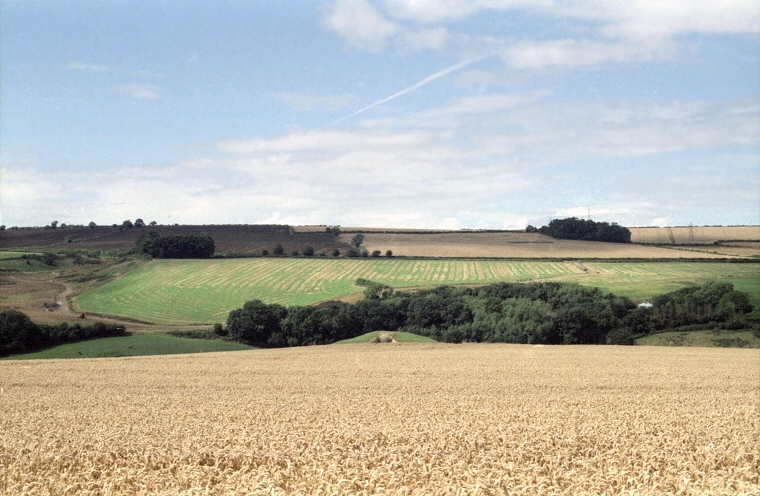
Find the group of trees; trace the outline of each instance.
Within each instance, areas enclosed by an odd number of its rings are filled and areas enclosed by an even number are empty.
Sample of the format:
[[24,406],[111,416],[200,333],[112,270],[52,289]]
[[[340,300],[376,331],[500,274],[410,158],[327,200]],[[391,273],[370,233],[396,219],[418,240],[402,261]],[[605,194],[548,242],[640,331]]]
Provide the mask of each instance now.
[[[157,225],[157,221],[152,221],[148,224],[146,224],[140,217],[133,222],[130,220],[126,220],[120,224],[113,224],[112,227],[120,229],[145,227],[147,225],[154,226]],[[46,229],[51,229],[82,228],[84,227],[95,228],[99,226],[92,220],[87,226],[61,223],[60,226],[58,221],[54,220],[48,225],[43,227]]]
[[[357,257],[380,257],[382,254],[380,250],[375,250],[370,254],[361,244],[362,239],[359,245],[352,243],[352,246],[346,251],[346,257],[352,258]],[[315,249],[311,246],[306,246],[302,252],[303,256],[310,257],[315,255]],[[283,256],[286,250],[279,244],[273,248],[273,254],[277,256]],[[341,256],[341,252],[338,248],[334,248],[329,254],[333,257],[337,257]],[[392,257],[394,253],[390,250],[386,250],[385,255],[387,257]],[[262,256],[269,256],[269,251],[265,248],[262,252]],[[292,256],[298,256],[299,252],[296,250],[292,252]],[[324,251],[319,254],[321,256],[328,256]]]
[[564,219],[555,219],[550,221],[549,225],[537,229],[532,226],[527,226],[526,232],[537,232],[548,235],[556,239],[582,240],[589,241],[600,241],[618,243],[630,243],[631,239],[631,234],[630,230],[613,222],[612,224],[605,222],[597,222],[590,220],[584,220],[573,217]]
[[[753,324],[749,315],[752,309],[744,293],[734,290],[730,284],[711,283],[699,288],[690,288],[659,297],[652,308],[638,306],[629,299],[578,285],[562,283],[513,284],[503,283],[477,288],[440,287],[415,293],[395,292],[390,287],[366,281],[357,281],[366,286],[365,299],[355,304],[337,304],[326,307],[284,307],[280,305],[268,305],[258,300],[251,301],[229,315],[227,329],[231,339],[261,346],[293,346],[330,343],[376,330],[405,331],[448,342],[494,342],[560,344],[633,344],[634,338],[667,328],[712,322],[712,326],[731,328]],[[678,319],[668,325],[668,315],[679,315]]]
[[156,231],[149,231],[141,236],[136,243],[136,249],[138,253],[144,254],[154,258],[210,258],[214,255],[215,249],[215,245],[213,239],[205,233],[197,236],[193,235],[182,236],[184,235],[160,236]]
[[677,327],[707,324],[711,327],[721,326],[730,329],[741,329],[748,326],[748,318],[753,309],[746,293],[735,290],[732,284],[720,282],[709,282],[700,287],[689,287],[655,297],[653,301],[651,324],[652,329],[657,331]]
[[65,343],[105,337],[121,336],[126,335],[126,330],[123,326],[112,324],[96,323],[92,325],[70,324],[65,322],[53,325],[36,325],[25,313],[15,310],[7,310],[0,313],[0,355],[4,355],[16,353],[25,353],[47,347]]

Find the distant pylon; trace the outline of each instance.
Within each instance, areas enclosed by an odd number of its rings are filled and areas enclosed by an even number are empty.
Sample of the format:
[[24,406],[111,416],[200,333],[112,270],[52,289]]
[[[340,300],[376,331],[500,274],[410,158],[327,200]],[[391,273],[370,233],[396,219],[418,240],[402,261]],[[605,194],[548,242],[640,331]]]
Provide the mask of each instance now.
[[695,240],[694,233],[695,229],[693,223],[690,222],[689,227],[689,235],[688,244],[695,244]]

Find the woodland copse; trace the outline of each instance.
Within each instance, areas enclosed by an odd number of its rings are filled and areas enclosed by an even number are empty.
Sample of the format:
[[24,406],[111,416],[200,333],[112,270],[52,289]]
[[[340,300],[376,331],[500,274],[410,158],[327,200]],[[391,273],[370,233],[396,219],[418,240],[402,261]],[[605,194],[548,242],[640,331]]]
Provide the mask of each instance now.
[[231,339],[260,346],[280,347],[331,343],[376,330],[402,331],[430,337],[444,342],[491,342],[549,344],[633,344],[635,339],[654,332],[697,325],[715,329],[737,329],[755,326],[755,333],[760,332],[760,320],[746,294],[735,290],[730,283],[710,282],[700,287],[689,287],[657,297],[651,307],[637,305],[630,299],[592,288],[567,283],[495,284],[477,288],[458,288],[447,286],[411,293],[394,291],[390,286],[359,281],[367,286],[364,299],[354,304],[336,303],[325,307],[301,306],[290,307],[253,300],[229,314],[226,328]]

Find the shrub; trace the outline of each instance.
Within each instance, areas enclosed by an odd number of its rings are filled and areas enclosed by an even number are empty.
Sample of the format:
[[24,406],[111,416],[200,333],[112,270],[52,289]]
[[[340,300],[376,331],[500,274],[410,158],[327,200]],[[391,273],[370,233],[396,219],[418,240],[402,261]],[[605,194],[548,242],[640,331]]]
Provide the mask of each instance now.
[[364,240],[364,235],[360,233],[355,235],[354,235],[351,241],[351,244],[357,248],[362,245],[362,244]]
[[607,334],[606,340],[606,344],[613,345],[635,345],[634,336],[629,328],[620,328],[620,329],[616,329]]
[[225,336],[229,333],[225,330],[222,324],[217,322],[218,323],[215,323],[213,327],[213,331],[216,335],[221,336]]
[[303,251],[303,255],[306,256],[313,256],[314,254],[314,248],[310,246],[306,246]]
[[38,326],[32,322],[30,318],[22,312],[15,310],[6,310],[0,313],[0,352],[5,353],[17,351],[25,351],[34,347],[34,343],[39,340],[40,335],[40,330]]

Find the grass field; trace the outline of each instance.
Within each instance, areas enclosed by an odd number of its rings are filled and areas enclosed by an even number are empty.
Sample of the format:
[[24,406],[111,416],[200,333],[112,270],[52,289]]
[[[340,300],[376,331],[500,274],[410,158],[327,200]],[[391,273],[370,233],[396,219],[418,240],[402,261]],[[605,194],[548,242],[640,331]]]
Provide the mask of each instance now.
[[7,357],[2,360],[13,360],[73,358],[88,358],[163,355],[248,350],[253,348],[239,343],[219,340],[192,339],[176,337],[161,333],[135,334],[130,336],[103,338],[65,344],[36,352]]
[[760,493],[757,410],[760,386],[756,375],[760,352],[746,349],[571,346],[402,344],[384,346],[363,344],[205,354],[107,359],[11,361],[0,364],[0,494],[68,494],[537,494],[674,494],[747,495]]
[[27,255],[30,253],[24,252],[1,251],[0,252],[0,260],[16,259],[20,259],[23,255]]
[[382,334],[390,334],[397,343],[435,343],[436,341],[427,337],[405,332],[374,331],[356,337],[336,342],[335,344],[346,344],[371,343],[375,340]]
[[646,298],[677,288],[711,279],[752,280],[746,287],[754,287],[754,293],[760,292],[760,285],[753,284],[760,279],[760,264],[688,263],[588,263],[497,261],[430,260],[365,260],[279,259],[260,258],[256,259],[153,261],[140,266],[120,278],[78,296],[74,301],[77,310],[125,317],[162,324],[182,324],[223,322],[230,311],[253,299],[288,305],[305,305],[324,300],[362,292],[364,288],[353,286],[358,277],[398,287],[412,287],[448,284],[482,284],[502,281],[567,280],[600,287],[636,298]]
[[725,347],[748,348],[760,348],[760,339],[750,331],[732,331],[718,330],[714,331],[706,330],[704,331],[674,332],[660,333],[644,337],[636,340],[636,345],[651,346],[681,346],[704,347]]
[[693,263],[683,262],[653,263],[606,263],[590,262],[584,264],[588,271],[582,276],[570,276],[566,280],[576,280],[584,285],[599,287],[617,294],[628,296],[635,299],[643,299],[678,289],[687,285],[698,284],[708,280],[717,280],[734,283],[737,289],[748,292],[755,301],[760,303],[760,264]]

